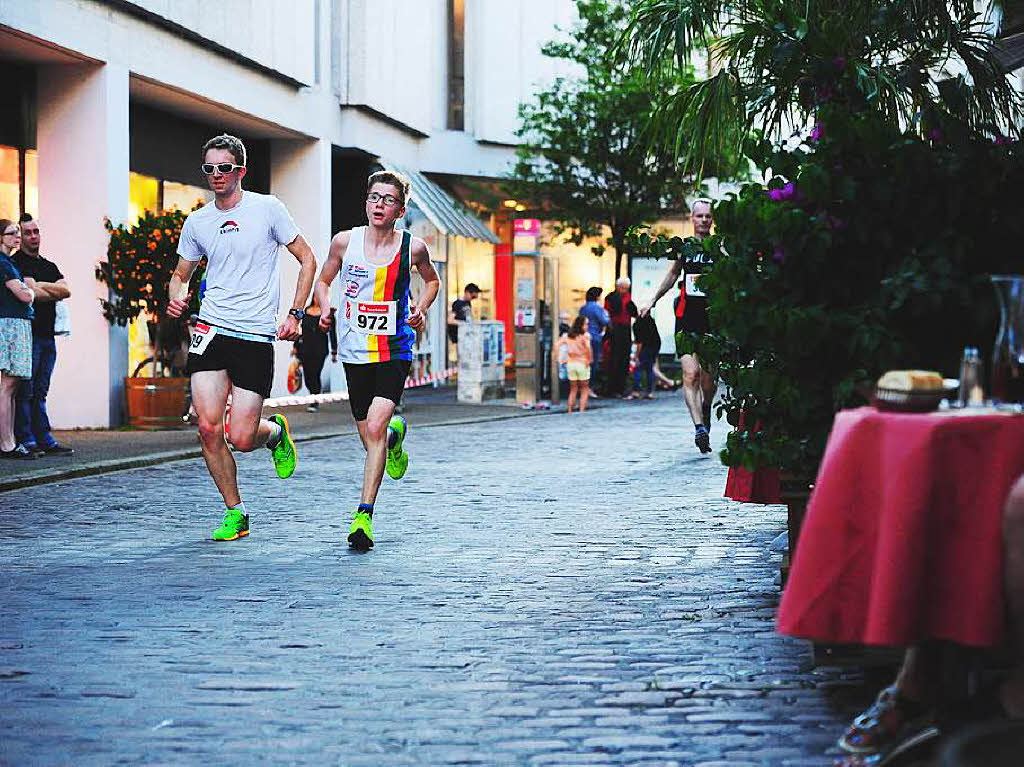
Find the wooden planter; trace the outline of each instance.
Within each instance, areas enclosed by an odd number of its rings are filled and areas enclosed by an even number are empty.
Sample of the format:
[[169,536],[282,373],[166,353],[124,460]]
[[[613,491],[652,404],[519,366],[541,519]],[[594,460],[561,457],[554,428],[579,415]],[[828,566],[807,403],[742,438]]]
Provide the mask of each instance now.
[[186,426],[181,417],[185,414],[190,378],[151,378],[129,377],[124,379],[127,419],[130,426],[146,429],[163,429],[182,428]]
[[783,472],[780,477],[780,499],[787,507],[788,550],[783,557],[781,568],[781,584],[784,589],[798,542],[800,531],[813,485],[811,479]]

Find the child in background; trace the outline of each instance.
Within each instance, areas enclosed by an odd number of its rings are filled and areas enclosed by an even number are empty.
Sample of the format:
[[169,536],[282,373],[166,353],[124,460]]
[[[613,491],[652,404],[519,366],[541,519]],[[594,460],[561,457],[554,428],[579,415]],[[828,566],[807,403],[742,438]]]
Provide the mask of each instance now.
[[583,316],[577,316],[568,332],[559,338],[558,348],[565,347],[568,352],[566,363],[570,388],[568,400],[568,412],[572,413],[578,398],[579,402],[579,413],[586,410],[589,394],[590,368],[593,356],[587,318]]

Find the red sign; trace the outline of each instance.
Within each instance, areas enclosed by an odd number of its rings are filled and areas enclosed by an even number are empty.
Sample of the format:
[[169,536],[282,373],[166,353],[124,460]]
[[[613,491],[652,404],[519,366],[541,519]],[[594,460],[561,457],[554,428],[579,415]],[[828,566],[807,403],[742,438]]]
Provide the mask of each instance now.
[[541,221],[538,219],[514,219],[514,234],[521,236],[541,236]]

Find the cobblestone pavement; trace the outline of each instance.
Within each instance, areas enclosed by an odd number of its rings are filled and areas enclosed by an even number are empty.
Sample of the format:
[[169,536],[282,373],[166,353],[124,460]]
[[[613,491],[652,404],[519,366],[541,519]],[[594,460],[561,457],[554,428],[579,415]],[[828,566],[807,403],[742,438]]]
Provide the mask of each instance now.
[[361,473],[362,453],[355,436],[302,444],[298,473],[289,481],[276,480],[265,452],[240,457],[240,477],[254,533],[240,542],[219,545],[205,539],[219,517],[218,499],[199,459],[0,493],[0,764],[183,764],[494,765],[819,765],[854,708],[836,700],[859,683],[858,673],[810,666],[808,644],[774,635],[778,558],[767,545],[785,527],[782,508],[737,505],[721,497],[726,472],[716,458],[697,454],[678,396],[595,412],[421,429],[411,422],[411,472],[400,484],[385,480],[375,517],[378,546],[368,554],[354,554],[343,544]]

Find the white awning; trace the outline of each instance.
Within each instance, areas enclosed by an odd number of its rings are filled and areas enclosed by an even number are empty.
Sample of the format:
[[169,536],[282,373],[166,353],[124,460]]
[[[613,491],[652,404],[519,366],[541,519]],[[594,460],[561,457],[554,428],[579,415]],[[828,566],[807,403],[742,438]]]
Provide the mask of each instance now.
[[479,219],[466,209],[439,186],[428,179],[421,173],[381,160],[384,168],[401,174],[409,179],[411,184],[410,198],[438,230],[444,234],[461,236],[500,245],[500,239]]

